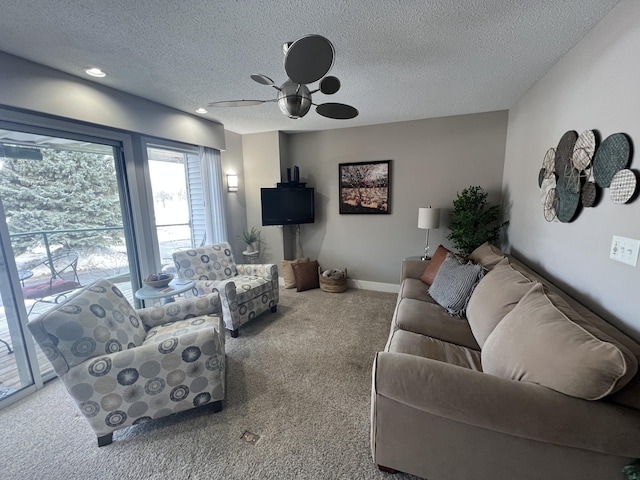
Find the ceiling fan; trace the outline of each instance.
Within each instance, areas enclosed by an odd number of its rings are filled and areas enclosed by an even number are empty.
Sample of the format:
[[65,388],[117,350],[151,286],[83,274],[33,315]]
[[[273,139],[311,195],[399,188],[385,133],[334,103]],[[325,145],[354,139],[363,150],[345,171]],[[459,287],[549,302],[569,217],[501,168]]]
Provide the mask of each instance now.
[[[356,117],[359,113],[357,109],[349,105],[333,102],[318,104],[313,104],[311,95],[319,91],[326,95],[332,95],[340,89],[340,80],[333,76],[326,76],[334,64],[335,49],[331,42],[323,36],[313,34],[305,36],[293,42],[288,42],[283,45],[284,65],[288,79],[278,87],[273,80],[264,74],[252,74],[251,78],[258,83],[274,87],[278,91],[277,98],[268,100],[242,100],[220,101],[209,103],[209,107],[237,107],[258,105],[264,103],[277,102],[282,113],[292,119],[296,119],[304,117],[310,109],[311,105],[315,105],[317,113],[325,117],[333,119],[351,119]],[[307,85],[319,81],[319,87],[311,91]]]

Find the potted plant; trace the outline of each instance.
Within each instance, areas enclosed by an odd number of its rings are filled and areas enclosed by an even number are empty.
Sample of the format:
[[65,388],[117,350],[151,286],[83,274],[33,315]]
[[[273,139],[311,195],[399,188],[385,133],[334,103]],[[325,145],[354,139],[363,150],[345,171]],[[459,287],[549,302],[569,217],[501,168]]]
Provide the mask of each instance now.
[[447,238],[452,241],[453,245],[461,255],[467,256],[476,248],[486,242],[494,242],[498,239],[501,229],[509,222],[498,223],[500,213],[499,206],[487,204],[487,193],[481,186],[469,186],[457,194],[457,198],[453,202],[454,208],[450,215],[451,220],[450,227],[450,232]]
[[243,233],[239,237],[247,246],[246,251],[251,252],[255,251],[255,243],[260,241],[260,237],[261,233],[260,230],[252,226],[250,230],[243,229]]

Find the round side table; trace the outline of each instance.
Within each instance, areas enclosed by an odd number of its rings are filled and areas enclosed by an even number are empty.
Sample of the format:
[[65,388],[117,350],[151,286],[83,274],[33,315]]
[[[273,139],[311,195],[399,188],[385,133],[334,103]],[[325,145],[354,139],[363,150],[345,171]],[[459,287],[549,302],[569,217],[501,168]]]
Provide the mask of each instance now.
[[180,279],[174,279],[167,285],[169,286],[161,288],[156,288],[146,285],[135,292],[135,297],[141,300],[162,300],[163,305],[174,301],[173,296],[189,291],[195,286],[195,282],[190,280]]

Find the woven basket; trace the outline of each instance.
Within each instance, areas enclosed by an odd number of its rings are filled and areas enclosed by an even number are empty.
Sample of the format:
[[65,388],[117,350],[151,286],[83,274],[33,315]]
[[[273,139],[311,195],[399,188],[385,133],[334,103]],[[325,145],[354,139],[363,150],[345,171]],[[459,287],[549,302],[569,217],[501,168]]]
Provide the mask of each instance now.
[[320,290],[331,293],[339,293],[343,292],[347,290],[347,268],[344,269],[344,277],[337,279],[329,278],[322,276],[322,271],[319,267],[319,278]]

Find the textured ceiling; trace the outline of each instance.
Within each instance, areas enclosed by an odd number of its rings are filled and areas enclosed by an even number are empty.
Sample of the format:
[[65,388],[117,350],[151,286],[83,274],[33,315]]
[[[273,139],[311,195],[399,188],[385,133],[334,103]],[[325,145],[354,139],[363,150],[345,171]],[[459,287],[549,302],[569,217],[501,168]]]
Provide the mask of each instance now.
[[313,94],[314,103],[339,102],[355,106],[361,114],[353,120],[332,120],[320,116],[312,109],[303,119],[291,120],[282,115],[275,103],[239,108],[210,108],[205,117],[223,123],[227,129],[241,134],[275,130],[290,131],[320,130],[508,109],[609,11],[619,0],[314,0],[235,1],[189,0],[82,0],[3,0],[0,12],[0,50],[82,77],[84,68],[97,65],[110,74],[97,82],[191,113],[210,102],[223,100],[276,98],[276,90],[250,80],[250,73],[262,73],[281,85],[286,79],[283,62],[282,44],[315,32],[328,38],[336,48],[336,60],[330,74],[338,77],[343,85],[336,95]]

